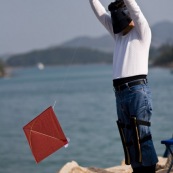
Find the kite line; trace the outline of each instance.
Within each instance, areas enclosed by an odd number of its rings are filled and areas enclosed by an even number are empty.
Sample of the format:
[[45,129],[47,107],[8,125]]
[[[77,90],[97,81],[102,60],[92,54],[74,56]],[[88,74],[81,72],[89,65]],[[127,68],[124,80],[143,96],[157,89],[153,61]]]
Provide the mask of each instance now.
[[[80,46],[79,45],[79,44],[81,40],[81,38],[77,41],[77,45],[74,49],[71,57],[71,62],[70,60],[71,64],[73,63],[75,59]],[[66,70],[65,73],[65,74],[62,81],[61,87],[62,89],[65,84],[65,81],[67,78],[70,71],[70,65],[68,65]]]

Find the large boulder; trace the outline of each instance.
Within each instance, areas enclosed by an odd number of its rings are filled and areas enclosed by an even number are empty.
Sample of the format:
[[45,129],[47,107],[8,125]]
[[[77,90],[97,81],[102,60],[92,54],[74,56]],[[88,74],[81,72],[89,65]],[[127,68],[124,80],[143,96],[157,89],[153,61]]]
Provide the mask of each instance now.
[[[123,160],[120,166],[118,166],[107,168],[102,169],[104,168],[87,167],[83,167],[79,165],[78,164],[77,162],[73,161],[65,164],[57,173],[132,173],[132,170],[130,165],[125,165],[124,161]],[[156,167],[157,173],[166,173],[168,168],[169,162],[170,164],[170,159],[164,158],[162,157],[158,157],[159,161]],[[173,173],[172,171],[171,173]]]

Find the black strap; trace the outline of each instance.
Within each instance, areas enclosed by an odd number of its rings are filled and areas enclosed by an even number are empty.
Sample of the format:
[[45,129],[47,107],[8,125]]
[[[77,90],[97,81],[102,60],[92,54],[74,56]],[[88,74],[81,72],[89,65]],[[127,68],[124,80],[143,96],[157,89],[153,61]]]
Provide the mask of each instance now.
[[133,131],[134,139],[133,140],[134,144],[133,144],[135,148],[135,160],[141,163],[142,161],[142,155],[140,141],[139,139],[140,137],[139,131],[137,127],[137,123],[136,119],[137,121],[136,117],[132,117],[131,119],[131,123]]
[[131,129],[131,125],[130,124],[126,124],[121,122],[119,122],[119,126],[120,124],[121,128],[124,128]]
[[[149,140],[152,140],[152,136],[150,135],[145,136],[144,138],[140,139],[140,143],[143,143]],[[129,147],[133,145],[133,141],[129,141],[131,142],[126,142],[127,147]]]
[[150,135],[145,136],[144,138],[140,139],[140,143],[143,143],[149,140],[152,140],[152,136]]
[[138,125],[151,126],[151,122],[141,120],[137,119],[136,122]]
[[124,151],[125,159],[125,163],[128,165],[130,165],[130,156],[129,152],[128,147],[126,144],[126,140],[123,132],[122,123],[121,125],[120,121],[117,121],[118,128],[120,135],[123,147]]
[[126,142],[126,146],[129,147],[133,145],[133,141],[129,141],[131,142]]
[[[146,121],[142,120],[136,120],[137,125],[150,126],[151,126],[151,122]],[[131,124],[126,124],[119,121],[119,126],[120,124],[121,128],[124,128],[131,129]]]

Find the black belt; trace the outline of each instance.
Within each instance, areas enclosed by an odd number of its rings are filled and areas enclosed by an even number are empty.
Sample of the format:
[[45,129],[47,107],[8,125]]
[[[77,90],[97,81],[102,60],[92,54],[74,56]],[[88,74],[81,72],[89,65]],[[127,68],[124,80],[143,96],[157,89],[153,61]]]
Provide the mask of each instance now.
[[115,90],[117,91],[121,91],[125,89],[133,86],[142,84],[146,84],[146,79],[140,79],[142,80],[134,81],[127,83],[117,86],[114,86]]

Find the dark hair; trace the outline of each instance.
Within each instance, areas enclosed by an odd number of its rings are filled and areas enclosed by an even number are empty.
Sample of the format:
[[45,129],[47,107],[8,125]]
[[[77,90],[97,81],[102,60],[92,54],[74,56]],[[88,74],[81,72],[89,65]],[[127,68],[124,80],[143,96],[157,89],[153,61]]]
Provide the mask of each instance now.
[[112,11],[117,10],[121,8],[125,7],[124,1],[122,0],[116,0],[115,2],[111,2],[108,7],[109,11]]
[[108,8],[111,14],[111,16],[113,28],[114,33],[116,34],[120,32],[126,28],[132,20],[129,15],[127,8],[123,0],[116,0],[116,1],[109,4]]

